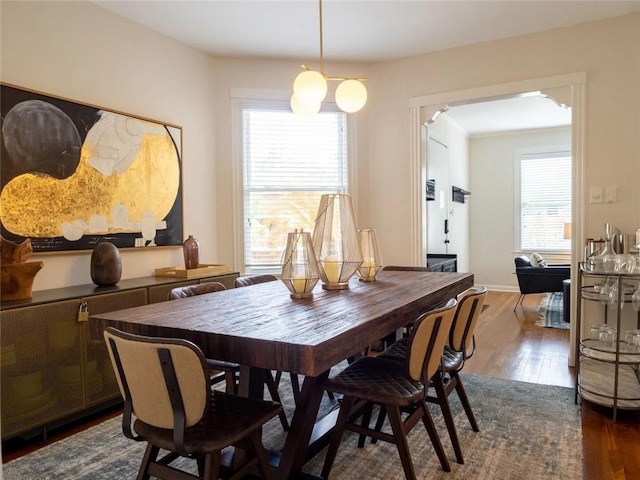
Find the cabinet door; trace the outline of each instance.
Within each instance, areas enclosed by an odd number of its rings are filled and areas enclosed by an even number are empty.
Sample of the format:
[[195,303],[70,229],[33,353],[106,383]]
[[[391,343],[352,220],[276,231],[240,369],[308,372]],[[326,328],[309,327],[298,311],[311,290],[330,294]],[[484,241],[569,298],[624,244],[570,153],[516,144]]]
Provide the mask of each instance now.
[[3,311],[0,330],[2,381],[1,391],[2,411],[2,437],[6,438],[48,423],[83,409],[83,380],[81,376],[83,352],[81,329],[78,319],[79,300],[64,301]]
[[[120,393],[110,358],[107,351],[105,343],[102,337],[97,338],[90,336],[89,326],[86,321],[83,325],[82,333],[86,344],[86,354],[83,373],[86,387],[85,392],[85,405],[89,406],[101,403],[111,399],[120,397]],[[89,314],[97,314],[139,306],[147,304],[147,289],[138,289],[123,292],[93,296],[86,299]]]

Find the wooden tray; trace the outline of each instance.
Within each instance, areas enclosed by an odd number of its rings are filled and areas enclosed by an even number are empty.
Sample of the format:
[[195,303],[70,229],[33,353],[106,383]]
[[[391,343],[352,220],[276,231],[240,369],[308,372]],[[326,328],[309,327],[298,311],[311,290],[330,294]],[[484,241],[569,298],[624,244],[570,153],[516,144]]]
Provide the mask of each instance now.
[[198,268],[187,270],[184,266],[156,268],[155,272],[155,276],[163,277],[186,278],[193,278],[210,276],[228,272],[229,268],[223,264],[199,264]]

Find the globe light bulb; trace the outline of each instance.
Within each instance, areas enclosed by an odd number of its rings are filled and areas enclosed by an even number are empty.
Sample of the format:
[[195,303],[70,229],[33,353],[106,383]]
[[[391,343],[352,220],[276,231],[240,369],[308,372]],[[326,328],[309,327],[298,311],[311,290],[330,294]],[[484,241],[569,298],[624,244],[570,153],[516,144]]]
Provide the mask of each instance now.
[[359,111],[366,104],[367,98],[367,91],[364,85],[361,81],[353,79],[349,79],[342,82],[337,88],[335,94],[335,100],[340,109],[348,113],[353,113]]
[[302,102],[294,92],[291,97],[290,102],[291,108],[293,112],[297,115],[301,117],[310,117],[317,114],[319,111],[321,106],[321,102],[311,103],[306,102]]
[[293,87],[293,91],[301,103],[312,104],[321,103],[324,99],[327,93],[327,82],[325,78],[321,73],[314,71],[303,71],[295,79]]

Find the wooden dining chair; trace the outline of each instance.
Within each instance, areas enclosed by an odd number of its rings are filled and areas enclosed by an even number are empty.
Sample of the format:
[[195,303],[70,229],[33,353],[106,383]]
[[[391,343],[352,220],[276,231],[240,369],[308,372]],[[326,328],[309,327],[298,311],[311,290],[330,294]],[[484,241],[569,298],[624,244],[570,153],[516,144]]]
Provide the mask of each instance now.
[[[240,365],[236,363],[210,359],[207,360],[208,366],[214,373],[212,376],[212,383],[216,383],[223,380],[226,382],[226,392],[237,394],[239,381]],[[190,297],[203,294],[217,292],[227,289],[224,285],[218,282],[208,282],[206,283],[177,287],[171,290],[168,295],[169,300],[173,300]],[[264,370],[265,382],[270,393],[272,400],[281,403],[281,399],[278,391],[277,384],[269,370]],[[289,430],[289,422],[283,409],[279,414],[280,421],[284,430]],[[222,376],[216,372],[223,372]]]
[[[124,402],[122,425],[123,434],[130,439],[147,443],[137,479],[147,479],[151,476],[163,480],[194,479],[217,480],[221,474],[227,478],[229,468],[221,465],[221,451],[228,446],[236,446],[246,451],[246,461],[237,467],[231,478],[240,479],[256,466],[264,479],[272,478],[268,460],[261,439],[261,427],[282,410],[282,406],[274,402],[239,397],[212,389],[206,370],[206,360],[200,349],[193,343],[180,339],[155,338],[129,334],[108,327],[103,334]],[[199,468],[197,476],[180,469],[173,461],[180,457],[194,458]]]
[[[450,466],[425,401],[431,378],[438,369],[455,311],[456,302],[453,298],[444,307],[422,314],[415,323],[408,344],[408,354],[404,363],[370,356],[360,358],[336,376],[328,379],[324,384],[327,389],[344,395],[335,428],[332,434],[322,473],[322,478],[328,478],[339,447],[344,429],[396,444],[406,478],[412,480],[416,478],[406,434],[421,420],[429,435],[443,470],[450,471]],[[388,415],[392,434],[369,428],[368,418],[364,418],[361,424],[356,423],[357,419],[351,419],[353,412],[372,404],[380,405]]]
[[[474,333],[487,296],[487,289],[483,286],[478,286],[461,293],[458,297],[458,305],[450,333],[448,343],[444,348],[442,366],[433,379],[434,390],[438,393],[436,397],[427,396],[427,401],[447,406],[442,410],[445,417],[445,422],[452,425],[448,432],[455,432],[455,427],[453,423],[453,417],[447,402],[440,401],[443,396],[447,398],[455,390],[460,400],[473,431],[479,432],[479,428],[461,379],[460,375],[466,360],[472,356],[476,348]],[[457,450],[456,455],[462,459],[462,453],[456,435]]]
[[[458,463],[463,464],[464,460],[448,398],[452,391],[456,391],[474,432],[479,432],[479,428],[459,374],[463,367],[466,359],[470,358],[475,350],[475,343],[474,332],[486,298],[487,290],[485,286],[477,286],[462,292],[457,298],[457,307],[447,343],[444,348],[441,365],[431,379],[431,384],[436,395],[427,395],[426,400],[440,406]],[[379,354],[380,358],[400,362],[404,362],[408,353],[407,341],[401,340]],[[385,412],[381,412],[376,425],[377,430],[381,427]],[[374,444],[376,439],[371,439]]]
[[[238,388],[240,365],[236,363],[223,361],[214,359],[207,359],[207,366],[211,374],[211,383],[216,384],[225,381],[225,388],[228,393],[237,394]],[[198,284],[177,287],[170,290],[167,297],[169,301],[205,294],[217,292],[227,289],[222,283],[216,282],[207,282]]]

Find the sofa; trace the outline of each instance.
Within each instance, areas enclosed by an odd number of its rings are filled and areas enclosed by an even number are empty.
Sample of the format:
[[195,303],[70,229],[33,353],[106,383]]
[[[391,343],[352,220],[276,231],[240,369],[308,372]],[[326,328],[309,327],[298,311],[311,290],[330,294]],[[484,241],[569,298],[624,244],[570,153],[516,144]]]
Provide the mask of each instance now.
[[526,294],[538,293],[559,292],[563,292],[563,281],[570,278],[570,264],[555,264],[547,265],[543,262],[537,262],[536,266],[532,265],[532,258],[523,255],[515,258],[515,273],[517,277],[520,292],[520,296],[514,308],[514,312],[517,306],[521,304]]

